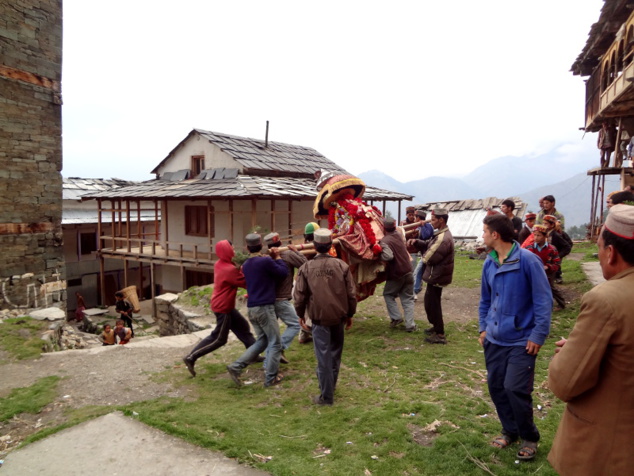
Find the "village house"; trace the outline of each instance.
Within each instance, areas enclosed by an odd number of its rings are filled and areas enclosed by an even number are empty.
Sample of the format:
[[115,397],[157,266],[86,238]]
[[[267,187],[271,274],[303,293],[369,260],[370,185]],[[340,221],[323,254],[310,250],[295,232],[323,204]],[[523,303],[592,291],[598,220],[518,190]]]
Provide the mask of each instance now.
[[[101,276],[100,262],[97,255],[98,243],[98,217],[97,202],[93,200],[82,201],[82,197],[88,194],[136,184],[135,182],[118,179],[95,179],[70,177],[63,180],[62,222],[64,258],[66,263],[67,295],[67,307],[70,314],[76,309],[76,291],[82,295],[88,308],[94,307],[103,302],[108,305],[114,304],[114,293],[125,287],[124,270],[124,260],[109,260],[104,263],[103,277],[105,286],[105,295],[101,296],[100,274]],[[154,236],[159,225],[160,215],[156,217],[154,212],[130,210],[131,233],[139,235],[138,226],[141,236]],[[149,297],[151,293],[149,287],[149,265],[138,262],[127,268],[129,285],[136,286],[144,297]],[[112,235],[111,224],[102,216],[103,225],[102,230],[105,235]],[[145,210],[152,204],[141,203]]]
[[[98,217],[97,229],[98,243],[97,254],[103,276],[107,262],[114,259],[124,263],[123,283],[126,287],[132,282],[128,269],[141,263],[149,268],[149,282],[152,299],[156,293],[179,292],[191,286],[208,284],[213,281],[214,245],[224,239],[230,240],[238,251],[244,251],[244,236],[255,230],[263,233],[278,231],[285,243],[301,243],[305,224],[314,221],[313,206],[317,193],[314,173],[321,170],[342,174],[349,173],[313,149],[306,147],[193,129],[154,169],[155,180],[93,193],[83,199],[97,199]],[[410,195],[367,187],[363,199],[385,212],[386,202],[412,200]],[[134,223],[149,213],[160,226],[152,233],[141,232],[142,228]],[[100,279],[101,295],[105,294],[105,279]],[[328,226],[323,219],[320,225]]]
[[[591,201],[591,236],[595,237],[603,220],[605,197],[605,175],[619,175],[621,179],[621,188],[634,184],[634,170],[631,163],[627,159],[627,147],[634,137],[634,11],[630,0],[605,0],[598,21],[592,25],[585,46],[571,67],[572,74],[586,77],[585,114],[582,130],[597,133],[597,148],[603,143],[603,135],[609,136],[613,152],[609,161],[588,171],[593,181]],[[598,148],[597,159],[598,164],[600,153]]]

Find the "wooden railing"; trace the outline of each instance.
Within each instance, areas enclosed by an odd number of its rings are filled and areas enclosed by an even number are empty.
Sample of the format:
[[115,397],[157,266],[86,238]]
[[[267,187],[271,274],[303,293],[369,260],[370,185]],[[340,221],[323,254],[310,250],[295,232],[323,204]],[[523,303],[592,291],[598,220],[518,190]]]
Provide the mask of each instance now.
[[111,257],[125,257],[149,260],[180,262],[207,264],[212,264],[216,258],[212,251],[212,245],[208,244],[201,244],[156,240],[144,238],[133,238],[110,236],[100,236],[100,242],[99,253]]

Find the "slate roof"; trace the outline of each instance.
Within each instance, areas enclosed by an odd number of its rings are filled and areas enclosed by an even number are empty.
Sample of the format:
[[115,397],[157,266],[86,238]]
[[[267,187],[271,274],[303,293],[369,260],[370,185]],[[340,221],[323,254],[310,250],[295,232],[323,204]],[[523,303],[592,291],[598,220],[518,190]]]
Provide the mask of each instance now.
[[316,170],[325,169],[343,174],[348,172],[312,148],[270,141],[265,148],[265,140],[240,137],[198,129],[193,129],[187,137],[177,145],[159,165],[153,169],[151,173],[158,173],[158,169],[170,159],[182,145],[193,136],[198,135],[219,147],[224,152],[228,154],[243,167],[243,173],[249,175],[266,175],[291,176],[312,178]]
[[[63,196],[62,225],[98,223],[98,212],[96,202],[93,207],[86,204],[74,203],[80,202],[85,195],[92,193],[105,192],[127,186],[138,184],[140,182],[129,181],[115,178],[111,179],[99,179],[71,177],[69,178],[63,178]],[[156,219],[154,210],[141,210],[140,217],[140,221],[153,221]],[[130,221],[139,221],[137,208],[130,210]],[[110,212],[102,212],[102,222],[109,222],[112,218]]]
[[63,178],[63,200],[81,200],[82,196],[99,191],[103,191],[125,186],[136,184],[138,182],[124,180],[115,178],[109,179],[101,179],[71,177],[69,178]]
[[631,13],[631,0],[604,0],[604,4],[601,9],[599,20],[591,26],[587,41],[583,49],[571,67],[571,71],[576,75],[586,76],[591,74],[593,70],[598,64],[601,58],[613,43],[617,33],[623,24],[629,17]]
[[[220,199],[224,198],[241,199],[263,198],[268,199],[313,199],[317,196],[316,181],[312,178],[276,177],[245,175],[238,175],[234,178],[208,179],[199,178],[179,181],[159,180],[152,180],[121,188],[106,190],[89,194],[87,198],[155,199],[194,199],[201,198]],[[413,199],[411,195],[371,187],[367,187],[363,198],[367,201],[376,200],[384,200],[395,201]]]
[[[428,211],[434,208],[447,208],[449,215],[448,226],[454,238],[459,239],[463,238],[472,239],[480,238],[482,235],[482,222],[487,213],[486,208],[492,208],[493,210],[500,211],[501,204],[506,198],[502,199],[494,197],[489,197],[484,199],[464,200],[457,200],[445,202],[432,202],[420,205],[416,205],[416,207]],[[523,219],[527,208],[527,204],[517,197],[510,198],[515,202],[515,215]]]

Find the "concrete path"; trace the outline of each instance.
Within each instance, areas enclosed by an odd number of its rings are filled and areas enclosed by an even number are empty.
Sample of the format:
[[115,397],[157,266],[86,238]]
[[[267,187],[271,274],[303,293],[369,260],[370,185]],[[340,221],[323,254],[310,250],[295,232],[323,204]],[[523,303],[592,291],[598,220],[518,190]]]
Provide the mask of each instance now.
[[260,476],[268,474],[237,463],[219,453],[213,452],[185,442],[123,415],[117,411],[68,429],[9,453],[0,471],[0,475],[28,476],[33,475],[65,476],[108,475],[160,476],[165,475],[194,476],[214,475],[233,476]]
[[599,262],[586,262],[582,264],[582,268],[588,279],[594,286],[600,284],[605,281]]
[[[260,476],[268,474],[240,464],[218,452],[213,452],[185,442],[123,415],[121,412],[115,412],[56,433],[46,438],[9,453],[0,467],[0,476],[14,475],[19,476],[41,475],[56,476],[114,475],[121,476],[173,476]],[[190,348],[202,338],[209,335],[210,329],[190,334],[157,338],[135,339],[127,347],[175,347]],[[98,353],[112,351],[113,347],[99,347],[80,350],[70,350],[45,354],[50,359],[65,353]]]

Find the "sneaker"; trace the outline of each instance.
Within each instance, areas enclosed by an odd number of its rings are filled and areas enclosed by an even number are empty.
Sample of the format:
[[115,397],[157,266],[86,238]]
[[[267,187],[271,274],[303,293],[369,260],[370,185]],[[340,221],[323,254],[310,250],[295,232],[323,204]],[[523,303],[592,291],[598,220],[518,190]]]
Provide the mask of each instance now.
[[328,402],[324,401],[320,395],[319,395],[312,397],[311,402],[316,405],[327,406],[332,406],[333,404],[332,402]]
[[283,350],[280,355],[280,363],[284,364],[288,364],[290,362],[286,358]]
[[414,300],[415,302],[418,301],[418,295],[416,294],[414,294]]
[[417,326],[415,324],[414,326],[407,328],[406,326],[405,331],[410,333],[415,331],[417,330]]
[[426,335],[430,335],[434,334],[434,328],[433,326],[429,328],[428,328],[423,331]]
[[183,362],[184,362],[188,370],[192,376],[192,377],[196,377],[196,373],[194,367],[195,361],[193,361],[186,356],[186,357],[183,358]]
[[227,370],[230,376],[234,382],[238,387],[242,387],[242,383],[239,377],[240,376],[240,372],[234,369],[229,366],[226,366]]
[[425,338],[425,341],[431,344],[447,344],[447,342],[445,336],[441,336],[435,333],[434,333],[429,336],[429,337]]
[[313,341],[312,337],[307,337],[303,338],[300,338],[299,341],[300,344],[305,344],[309,343]]
[[399,325],[403,323],[403,319],[398,319],[396,320],[392,319],[390,323],[390,328],[395,328]]

